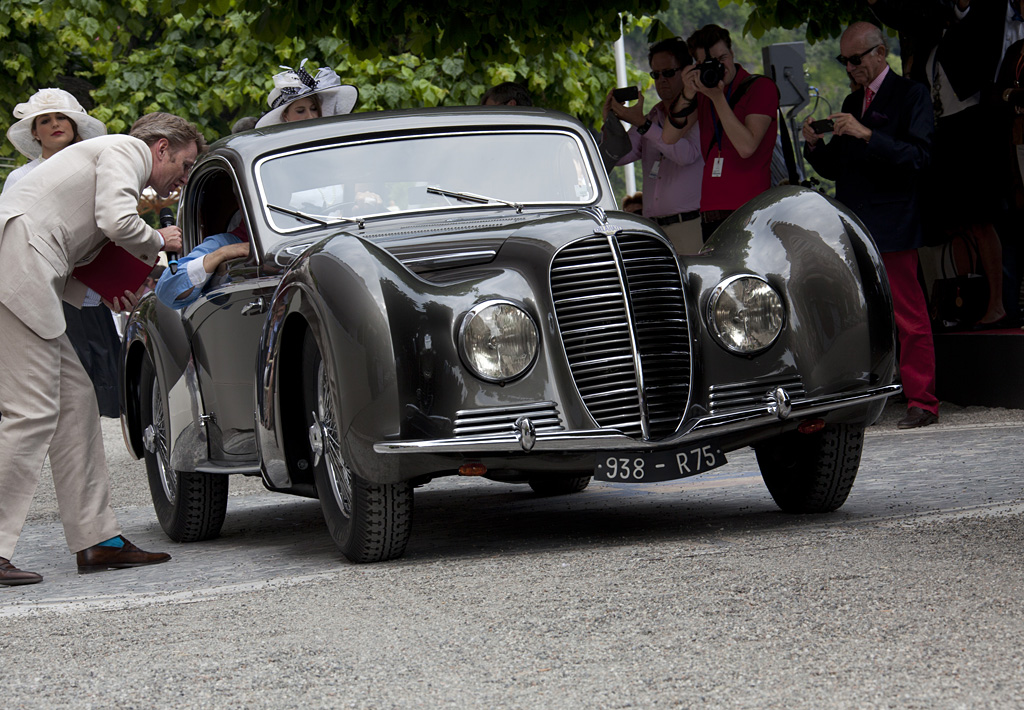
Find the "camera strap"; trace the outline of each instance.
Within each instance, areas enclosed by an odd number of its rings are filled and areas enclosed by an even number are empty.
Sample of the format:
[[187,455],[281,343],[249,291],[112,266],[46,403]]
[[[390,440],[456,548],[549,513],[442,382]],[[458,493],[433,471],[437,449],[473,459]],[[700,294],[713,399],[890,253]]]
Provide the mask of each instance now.
[[[737,106],[739,102],[744,96],[755,81],[761,79],[767,79],[774,84],[770,77],[758,74],[751,74],[744,78],[736,87],[735,93],[732,92],[732,86],[728,87],[725,92],[728,104],[733,110]],[[707,160],[711,153],[711,149],[717,144],[721,150],[722,144],[722,136],[723,126],[712,106],[712,118],[714,130],[714,136],[708,150],[705,160]],[[777,93],[778,88],[776,84]]]
[[[705,155],[705,162],[710,156],[712,150],[717,143],[720,153],[723,146],[722,142],[723,126],[712,104],[711,110],[713,129],[713,137],[708,149],[707,155]],[[734,107],[731,98],[733,85],[731,85],[725,89],[725,95],[730,108]],[[739,85],[741,86],[746,83],[746,79]]]

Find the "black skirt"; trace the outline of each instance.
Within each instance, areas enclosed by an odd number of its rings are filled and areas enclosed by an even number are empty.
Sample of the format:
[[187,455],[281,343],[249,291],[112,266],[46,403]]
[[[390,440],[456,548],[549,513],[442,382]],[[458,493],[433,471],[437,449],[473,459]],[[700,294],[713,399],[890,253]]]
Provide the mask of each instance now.
[[81,310],[63,303],[67,334],[86,371],[93,383],[101,416],[115,418],[119,417],[118,376],[118,359],[120,351],[120,340],[113,322],[111,310],[105,306],[86,307]]

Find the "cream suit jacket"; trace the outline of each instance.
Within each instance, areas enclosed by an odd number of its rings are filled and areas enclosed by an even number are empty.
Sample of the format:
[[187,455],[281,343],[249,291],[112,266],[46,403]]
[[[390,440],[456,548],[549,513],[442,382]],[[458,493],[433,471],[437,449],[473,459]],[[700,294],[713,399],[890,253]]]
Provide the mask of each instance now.
[[107,135],[76,143],[55,154],[0,197],[0,301],[41,338],[54,339],[65,331],[61,299],[81,308],[87,288],[69,275],[76,266],[89,262],[108,241],[112,241],[147,263],[155,264],[163,242],[160,234],[138,215],[138,200],[152,173],[152,153],[144,141],[125,135]]

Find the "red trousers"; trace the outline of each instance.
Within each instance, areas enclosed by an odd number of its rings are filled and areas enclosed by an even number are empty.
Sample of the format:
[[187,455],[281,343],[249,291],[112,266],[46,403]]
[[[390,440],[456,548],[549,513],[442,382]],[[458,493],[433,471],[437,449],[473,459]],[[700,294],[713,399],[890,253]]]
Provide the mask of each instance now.
[[916,250],[881,253],[892,294],[894,313],[900,344],[899,369],[903,390],[908,400],[908,408],[916,406],[933,413],[938,414],[939,403],[936,394],[935,356],[931,325],[926,300],[918,279],[918,254]]

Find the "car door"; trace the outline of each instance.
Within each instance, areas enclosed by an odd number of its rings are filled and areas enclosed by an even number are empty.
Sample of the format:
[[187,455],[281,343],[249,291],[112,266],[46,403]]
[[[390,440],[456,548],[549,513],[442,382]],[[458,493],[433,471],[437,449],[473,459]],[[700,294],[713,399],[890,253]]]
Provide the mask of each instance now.
[[[191,345],[201,396],[203,424],[208,436],[210,461],[229,464],[239,464],[257,461],[254,431],[255,421],[254,375],[260,338],[272,296],[280,279],[279,275],[265,276],[254,236],[249,233],[250,257],[226,262],[211,278],[199,299],[185,309],[182,315]],[[209,234],[225,230],[224,218],[215,216],[227,204],[237,208],[239,191],[233,180],[225,181],[226,172],[206,179],[194,200],[194,229]],[[242,219],[247,226],[253,223],[244,214]]]

